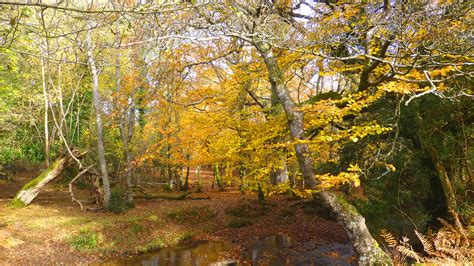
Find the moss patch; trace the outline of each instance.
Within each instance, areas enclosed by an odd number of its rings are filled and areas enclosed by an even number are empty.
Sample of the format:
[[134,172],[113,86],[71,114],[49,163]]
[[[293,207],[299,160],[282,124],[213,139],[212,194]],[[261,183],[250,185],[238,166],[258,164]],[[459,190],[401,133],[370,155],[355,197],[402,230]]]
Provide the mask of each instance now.
[[161,237],[157,237],[155,238],[154,238],[146,244],[142,246],[138,246],[137,248],[137,252],[140,253],[145,253],[157,250],[166,246],[165,243]]
[[26,205],[19,199],[15,197],[11,202],[9,206],[14,209],[26,207]]
[[43,171],[40,175],[29,182],[25,185],[24,185],[20,191],[22,190],[26,190],[35,186],[40,183],[43,179],[47,177],[51,171],[52,171],[58,166],[61,159],[59,159],[52,163],[47,170]]

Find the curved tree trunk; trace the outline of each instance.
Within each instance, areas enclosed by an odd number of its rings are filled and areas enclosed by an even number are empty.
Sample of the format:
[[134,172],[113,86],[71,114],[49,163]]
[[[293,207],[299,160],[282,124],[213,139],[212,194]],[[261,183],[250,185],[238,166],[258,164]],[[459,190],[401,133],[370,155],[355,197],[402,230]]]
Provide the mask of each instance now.
[[30,204],[37,195],[46,184],[53,180],[65,169],[69,162],[68,158],[64,157],[64,158],[59,159],[50,165],[48,169],[43,172],[37,177],[23,186],[23,187],[17,194],[11,203],[11,207],[24,207]]
[[[364,217],[360,215],[354,207],[342,197],[330,191],[322,191],[316,195],[329,207],[336,217],[339,223],[344,227],[350,238],[359,256],[358,265],[381,264],[391,264],[391,259],[378,245],[370,233],[365,223]],[[297,110],[294,102],[285,84],[282,72],[275,57],[272,52],[272,48],[267,44],[256,41],[254,44],[263,58],[268,71],[268,75],[271,85],[272,93],[276,94],[286,114],[291,135],[296,140],[304,140],[304,126],[303,121],[304,115],[302,111]],[[299,166],[303,176],[306,186],[313,189],[317,186],[317,182],[314,176],[312,159],[309,154],[309,148],[307,144],[295,144],[295,150]]]

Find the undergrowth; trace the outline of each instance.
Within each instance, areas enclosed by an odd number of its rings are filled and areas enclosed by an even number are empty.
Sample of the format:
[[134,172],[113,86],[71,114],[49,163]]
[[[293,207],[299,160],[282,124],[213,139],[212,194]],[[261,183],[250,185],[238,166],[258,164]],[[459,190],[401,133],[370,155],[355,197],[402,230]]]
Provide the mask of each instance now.
[[125,188],[117,187],[113,189],[112,188],[109,205],[108,206],[108,210],[115,213],[122,213],[134,207],[134,204],[126,199],[126,192]]
[[91,250],[95,249],[98,245],[100,241],[101,237],[100,236],[97,232],[84,230],[85,231],[81,231],[76,235],[72,237],[71,238],[69,242],[70,246],[74,249],[80,251],[84,251]]
[[391,256],[395,265],[406,264],[409,260],[413,260],[418,263],[449,264],[468,264],[474,260],[472,241],[468,237],[464,228],[456,227],[446,222],[444,219],[439,218],[437,219],[444,225],[439,231],[435,232],[430,231],[425,235],[415,231],[416,236],[422,245],[424,251],[416,251],[410,243],[410,239],[405,236],[397,240],[391,233],[386,230],[382,230],[381,235],[386,244],[387,250]]

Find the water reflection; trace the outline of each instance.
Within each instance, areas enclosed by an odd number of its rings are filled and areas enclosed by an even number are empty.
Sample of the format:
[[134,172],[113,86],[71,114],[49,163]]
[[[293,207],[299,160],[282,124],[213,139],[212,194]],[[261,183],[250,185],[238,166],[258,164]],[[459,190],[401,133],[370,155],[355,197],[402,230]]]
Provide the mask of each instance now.
[[149,254],[138,255],[128,259],[117,260],[104,265],[140,265],[147,266],[162,265],[166,266],[171,265],[181,266],[208,265],[239,265],[251,263],[253,265],[345,265],[354,264],[354,252],[350,243],[344,244],[334,244],[321,246],[312,241],[297,244],[286,235],[276,235],[256,240],[242,251],[241,260],[245,263],[238,263],[234,261],[222,261],[222,255],[237,246],[229,242],[214,241],[190,243],[176,247],[170,248],[165,248]]
[[135,256],[131,258],[119,260],[112,263],[114,265],[134,265],[153,266],[158,265],[169,266],[208,265],[220,261],[219,255],[226,251],[230,250],[234,245],[229,242],[211,241],[206,242],[198,242],[190,243],[176,247],[170,248],[164,248],[158,251],[152,253]]
[[285,265],[288,261],[285,255],[292,244],[292,240],[288,236],[284,235],[277,235],[264,238],[256,241],[251,245],[249,249],[245,250],[243,257],[244,260],[250,260],[253,265]]
[[278,235],[268,237],[255,241],[244,253],[242,257],[245,260],[251,262],[252,265],[273,265],[277,266],[282,265],[353,265],[352,260],[355,254],[350,243],[344,244],[318,245],[312,241],[306,242],[301,244],[296,248],[295,242],[285,235]]

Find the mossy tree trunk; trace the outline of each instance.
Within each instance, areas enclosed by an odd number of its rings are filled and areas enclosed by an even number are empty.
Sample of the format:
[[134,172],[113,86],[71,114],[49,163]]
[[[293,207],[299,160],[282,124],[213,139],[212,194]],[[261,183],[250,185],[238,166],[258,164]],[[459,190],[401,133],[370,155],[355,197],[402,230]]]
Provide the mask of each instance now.
[[438,153],[435,148],[428,146],[426,149],[430,156],[433,164],[436,170],[446,201],[447,209],[453,220],[456,226],[463,234],[467,240],[467,235],[464,231],[458,211],[457,201],[456,198],[456,194],[450,179],[446,170],[443,163],[439,157]]
[[219,164],[217,161],[214,166],[214,176],[216,184],[219,189],[219,190],[223,191],[224,189],[224,188],[221,175],[219,168]]
[[69,162],[68,158],[64,157],[64,158],[59,159],[50,165],[48,169],[43,172],[37,177],[28,183],[20,190],[12,201],[11,204],[12,207],[24,207],[30,204],[46,184],[58,177],[61,172],[65,169]]
[[[376,241],[371,235],[365,223],[364,217],[358,213],[355,207],[331,191],[324,191],[317,194],[319,198],[329,207],[336,217],[339,223],[343,226],[352,242],[359,257],[358,261],[359,265],[383,265],[392,264],[389,256],[381,249]],[[287,120],[291,135],[295,140],[305,140],[304,127],[304,113],[298,110],[285,83],[282,71],[273,53],[271,46],[256,39],[253,43],[263,58],[268,71],[268,77],[271,84],[271,90],[278,98],[286,114]],[[313,163],[308,144],[295,144],[295,151],[298,163],[306,185],[311,189],[315,189],[318,183],[314,176],[313,167]]]
[[349,236],[355,249],[359,255],[358,262],[359,265],[391,265],[392,263],[390,258],[379,246],[376,240],[371,235],[365,223],[365,220],[363,216],[359,214],[355,207],[348,202],[346,200],[342,195],[337,195],[336,193],[328,191],[324,191],[315,195],[332,211],[338,221],[343,227]]

